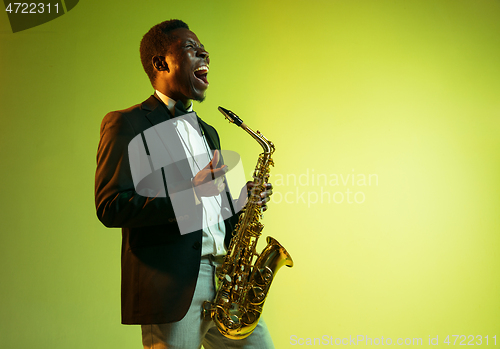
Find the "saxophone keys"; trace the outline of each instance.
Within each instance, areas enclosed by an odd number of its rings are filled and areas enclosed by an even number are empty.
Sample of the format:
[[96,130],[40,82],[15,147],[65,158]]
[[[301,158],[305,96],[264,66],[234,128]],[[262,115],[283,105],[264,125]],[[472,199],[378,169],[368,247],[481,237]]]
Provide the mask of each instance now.
[[257,269],[255,275],[254,279],[256,283],[257,284],[263,286],[267,285],[267,284],[271,283],[271,282],[273,278],[273,274],[272,270],[268,267],[266,267],[261,269]]
[[254,305],[257,305],[262,304],[266,297],[266,294],[262,288],[258,286],[255,286],[251,288],[251,292],[249,292],[249,302]]
[[241,327],[240,320],[238,316],[234,314],[233,314],[229,316],[228,320],[228,327],[233,329],[237,329]]
[[252,311],[248,311],[244,313],[241,319],[242,322],[246,325],[253,324],[257,319],[259,315]]
[[209,318],[211,317],[212,307],[212,303],[209,301],[204,301],[202,305],[202,313],[205,318]]

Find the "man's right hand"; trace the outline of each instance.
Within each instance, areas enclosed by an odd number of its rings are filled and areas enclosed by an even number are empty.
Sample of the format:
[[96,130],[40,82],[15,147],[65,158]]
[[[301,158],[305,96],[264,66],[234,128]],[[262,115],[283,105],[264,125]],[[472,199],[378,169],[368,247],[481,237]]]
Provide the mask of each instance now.
[[203,197],[208,197],[217,195],[224,190],[225,184],[222,176],[228,171],[227,164],[220,167],[217,167],[220,158],[220,154],[218,150],[215,150],[212,160],[201,170],[195,176],[192,181],[196,195],[200,198]]

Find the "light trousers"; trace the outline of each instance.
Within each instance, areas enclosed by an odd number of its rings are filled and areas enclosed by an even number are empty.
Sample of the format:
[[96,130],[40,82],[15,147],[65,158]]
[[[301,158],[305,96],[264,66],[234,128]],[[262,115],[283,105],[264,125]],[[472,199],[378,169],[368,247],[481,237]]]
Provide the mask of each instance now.
[[235,340],[229,339],[220,334],[213,321],[209,320],[203,318],[201,309],[204,301],[213,300],[215,296],[214,276],[216,264],[212,261],[206,258],[202,258],[197,284],[191,305],[187,313],[183,319],[177,322],[164,324],[141,325],[144,349],[199,349],[202,345],[206,349],[227,349],[231,348],[252,349],[275,349],[268,330],[262,318],[253,332],[249,337],[239,340]]

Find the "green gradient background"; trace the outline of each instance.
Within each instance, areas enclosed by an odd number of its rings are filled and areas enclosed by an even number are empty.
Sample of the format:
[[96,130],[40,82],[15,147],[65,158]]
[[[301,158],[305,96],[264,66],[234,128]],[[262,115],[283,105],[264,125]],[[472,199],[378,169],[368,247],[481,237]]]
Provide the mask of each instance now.
[[[142,35],[154,24],[173,17],[185,20],[211,53],[210,87],[206,101],[195,107],[199,114],[220,131],[223,147],[240,152],[248,173],[253,169],[260,148],[251,138],[223,120],[216,108],[219,104],[237,112],[250,126],[261,131],[276,144],[274,176],[276,195],[265,218],[264,235],[273,235],[290,251],[296,266],[280,271],[268,298],[264,315],[278,349],[291,347],[290,336],[306,337],[359,335],[396,338],[421,337],[426,347],[429,335],[442,341],[447,334],[500,336],[500,161],[500,2],[495,0],[445,1],[241,1],[83,1],[63,17],[35,28],[12,35],[5,13],[0,16],[1,179],[0,262],[0,348],[141,348],[139,326],[120,326],[120,230],[104,228],[94,215],[93,180],[100,122],[108,111],[126,108],[145,99],[153,92],[139,61],[138,46]],[[327,175],[377,174],[379,183],[365,186],[340,181],[338,186],[301,183],[294,186],[290,179],[308,173]],[[320,192],[364,192],[364,203],[312,202]]]

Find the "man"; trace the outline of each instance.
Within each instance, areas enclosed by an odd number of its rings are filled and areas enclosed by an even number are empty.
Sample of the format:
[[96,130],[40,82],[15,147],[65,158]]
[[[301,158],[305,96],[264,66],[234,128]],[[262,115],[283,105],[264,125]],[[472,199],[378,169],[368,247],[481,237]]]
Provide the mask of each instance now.
[[[232,206],[233,199],[219,179],[228,169],[220,160],[220,142],[216,130],[198,118],[199,129],[181,119],[173,119],[192,110],[192,100],[203,101],[208,87],[209,54],[183,21],[171,20],[156,25],[142,38],[140,50],[143,66],[155,90],[155,94],[142,103],[121,111],[111,112],[104,117],[101,127],[101,136],[98,150],[95,192],[97,215],[106,227],[122,227],[122,324],[141,324],[144,348],[200,348],[203,343],[205,348],[273,348],[272,340],[262,320],[250,336],[242,340],[231,340],[221,336],[211,320],[202,318],[201,308],[203,301],[213,299],[215,295],[213,278],[215,269],[226,252],[238,216],[234,215],[221,223],[210,225],[209,221],[222,222],[221,206]],[[153,174],[165,182],[165,191],[172,189],[172,181],[183,180],[187,174],[178,168],[190,168],[192,193],[186,199],[191,211],[186,216],[200,217],[202,228],[187,234],[180,233],[171,195],[151,194],[150,188],[139,194],[133,180],[128,151],[129,144],[137,136],[144,138],[145,131],[170,119],[175,120],[170,141],[184,156],[185,160],[167,170]],[[268,183],[259,203],[265,211],[272,189]],[[205,156],[205,162],[198,162],[194,152]],[[169,157],[168,148],[163,156]],[[246,199],[241,195],[239,201]]]

